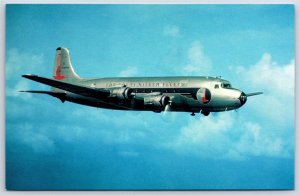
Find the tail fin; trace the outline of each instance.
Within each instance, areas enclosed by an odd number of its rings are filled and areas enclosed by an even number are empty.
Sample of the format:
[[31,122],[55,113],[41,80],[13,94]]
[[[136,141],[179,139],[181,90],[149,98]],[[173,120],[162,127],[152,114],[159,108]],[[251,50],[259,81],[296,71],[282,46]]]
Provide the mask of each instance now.
[[75,73],[75,72],[72,66],[68,49],[60,47],[59,46],[56,50],[56,52],[54,64],[54,70],[53,77],[54,79],[63,81],[70,82],[74,81],[81,78]]

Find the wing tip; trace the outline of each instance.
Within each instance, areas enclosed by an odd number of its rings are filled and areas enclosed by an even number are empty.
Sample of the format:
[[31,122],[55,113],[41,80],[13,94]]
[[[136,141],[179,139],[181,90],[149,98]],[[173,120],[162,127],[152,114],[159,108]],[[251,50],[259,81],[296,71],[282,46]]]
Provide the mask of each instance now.
[[30,74],[25,74],[23,75],[22,76],[22,77],[27,78],[36,77],[38,75]]

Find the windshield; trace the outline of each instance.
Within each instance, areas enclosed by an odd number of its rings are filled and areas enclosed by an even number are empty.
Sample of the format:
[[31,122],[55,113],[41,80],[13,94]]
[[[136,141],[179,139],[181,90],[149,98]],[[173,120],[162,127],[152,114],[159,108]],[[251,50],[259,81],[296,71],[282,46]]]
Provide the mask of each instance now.
[[221,86],[223,88],[231,88],[231,84],[229,83],[222,83]]

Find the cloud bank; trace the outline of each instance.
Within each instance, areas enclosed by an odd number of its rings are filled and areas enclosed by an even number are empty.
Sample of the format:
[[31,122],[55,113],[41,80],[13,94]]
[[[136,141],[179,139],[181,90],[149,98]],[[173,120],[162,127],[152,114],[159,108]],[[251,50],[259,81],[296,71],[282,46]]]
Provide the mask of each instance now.
[[123,69],[119,74],[120,77],[129,77],[136,76],[138,75],[138,71],[137,67],[133,66],[131,66],[127,67],[124,71]]
[[[248,92],[263,91],[263,95],[248,98],[247,105],[236,113],[234,112],[215,114],[209,117],[201,118],[198,120],[190,119],[186,126],[181,127],[180,132],[176,139],[168,143],[168,147],[179,153],[184,155],[188,154],[192,155],[196,155],[203,158],[209,158],[239,160],[244,160],[254,156],[263,156],[285,158],[292,158],[294,149],[293,135],[294,131],[294,59],[288,64],[281,65],[271,59],[271,54],[266,53],[253,65],[248,67],[240,66],[233,69],[229,67],[229,71],[234,71],[237,78],[235,82],[244,89],[253,90]],[[194,53],[201,53],[197,45],[189,52]],[[194,55],[195,59],[202,59],[198,55]]]
[[206,55],[204,52],[203,47],[200,42],[201,41],[194,41],[190,46],[188,50],[187,60],[188,62],[182,69],[184,75],[208,75],[210,72],[212,68],[212,65],[210,60]]

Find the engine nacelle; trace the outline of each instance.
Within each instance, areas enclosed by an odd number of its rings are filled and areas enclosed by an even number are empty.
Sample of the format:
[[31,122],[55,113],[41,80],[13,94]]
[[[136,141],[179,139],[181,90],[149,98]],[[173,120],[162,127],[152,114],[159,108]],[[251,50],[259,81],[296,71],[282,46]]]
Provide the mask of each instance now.
[[199,100],[201,104],[208,104],[210,102],[212,95],[211,97],[211,93],[209,89],[205,88],[200,88],[197,92],[196,96],[198,100]]
[[169,96],[163,95],[149,95],[144,97],[144,105],[146,106],[150,106],[156,109],[163,109],[169,104],[170,98]]
[[128,87],[119,87],[117,88],[111,88],[110,91],[110,97],[115,97],[120,100],[127,100],[132,99],[133,95],[132,96],[133,91],[134,90]]

